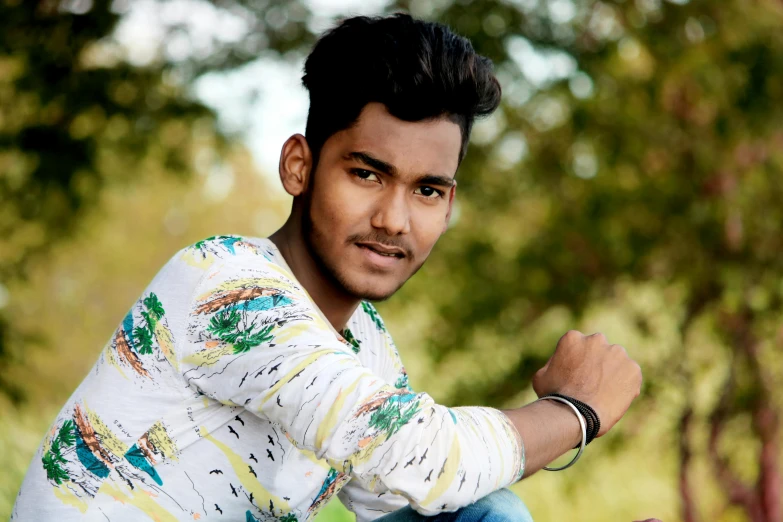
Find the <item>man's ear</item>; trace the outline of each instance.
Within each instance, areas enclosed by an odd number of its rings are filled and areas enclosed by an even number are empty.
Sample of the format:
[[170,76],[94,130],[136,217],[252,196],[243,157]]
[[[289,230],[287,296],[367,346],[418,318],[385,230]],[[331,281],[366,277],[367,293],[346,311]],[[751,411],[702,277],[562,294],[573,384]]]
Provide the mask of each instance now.
[[287,193],[295,197],[299,196],[305,192],[308,185],[312,167],[312,154],[305,137],[300,134],[295,134],[288,138],[282,147],[279,164],[279,173],[282,184]]
[[455,179],[453,186],[449,189],[448,200],[448,209],[443,229],[444,234],[448,228],[452,214],[453,207],[456,191],[457,183]]

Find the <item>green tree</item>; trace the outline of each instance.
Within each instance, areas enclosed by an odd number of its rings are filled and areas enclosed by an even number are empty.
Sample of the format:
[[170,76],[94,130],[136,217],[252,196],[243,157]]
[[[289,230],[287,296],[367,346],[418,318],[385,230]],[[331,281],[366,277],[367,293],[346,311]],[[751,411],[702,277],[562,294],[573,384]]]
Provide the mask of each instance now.
[[42,463],[48,479],[54,481],[58,485],[71,479],[67,472],[62,466],[67,462],[62,454],[63,448],[68,448],[74,446],[75,442],[75,425],[72,419],[67,419],[61,426],[57,433],[51,441],[50,447],[44,454],[42,458]]
[[[494,59],[505,91],[504,104],[489,126],[494,133],[486,146],[475,146],[460,170],[460,218],[417,279],[402,292],[406,303],[425,295],[439,318],[427,340],[434,357],[445,360],[457,350],[481,351],[486,339],[524,347],[518,336],[556,310],[565,310],[572,325],[591,307],[618,294],[621,284],[652,285],[665,293],[679,334],[663,356],[647,364],[646,398],[652,402],[675,387],[681,398],[680,477],[683,520],[698,520],[692,465],[694,453],[706,453],[727,503],[739,507],[751,521],[774,521],[783,517],[780,500],[780,408],[773,391],[780,386],[780,343],[776,323],[783,309],[783,230],[783,165],[780,97],[783,86],[783,10],[777,2],[697,1],[671,3],[573,1],[424,4],[424,10],[472,39],[478,51]],[[503,401],[542,364],[547,352],[536,345],[492,378],[477,382],[475,372],[452,394],[451,401]],[[733,439],[756,446],[751,473],[744,473],[723,439],[738,422],[746,422]],[[714,369],[726,372],[712,399],[698,406],[693,401],[706,373]],[[648,311],[630,309],[639,331],[650,334],[655,328]],[[708,429],[707,447],[693,447],[690,431],[695,421]],[[704,348],[692,348],[694,336],[707,329],[712,337]],[[558,79],[556,69],[542,79],[542,59],[567,71]],[[402,2],[399,6],[422,10],[422,4]],[[431,292],[433,282],[447,291]]]
[[[417,302],[416,318],[433,317],[419,329],[434,361],[444,363],[474,353],[470,366],[449,389],[447,402],[501,404],[516,393],[548,356],[557,334],[611,302],[656,353],[633,352],[645,365],[647,411],[666,401],[678,409],[678,425],[669,434],[678,447],[683,520],[703,519],[705,498],[692,484],[707,475],[723,490],[722,513],[732,506],[753,522],[780,520],[780,398],[772,393],[781,383],[779,319],[783,302],[781,247],[783,215],[781,107],[778,102],[783,88],[783,7],[776,1],[557,0],[449,1],[411,0],[390,6],[448,23],[494,61],[505,93],[499,114],[476,127],[471,152],[460,169],[458,219],[420,273],[384,308],[398,317]],[[132,182],[150,161],[173,175],[190,172],[191,129],[213,126],[213,114],[187,96],[188,84],[203,74],[240,67],[266,50],[295,53],[311,44],[308,9],[301,2],[214,1],[216,9],[239,14],[247,24],[246,36],[231,42],[215,42],[212,53],[133,66],[120,54],[110,34],[123,13],[112,11],[109,1],[95,1],[84,14],[67,2],[6,0],[0,3],[0,283],[19,277],[93,209],[108,181]],[[33,331],[21,331],[0,309],[0,390],[12,392],[8,375]],[[270,333],[248,331],[242,349],[262,340]],[[652,311],[651,299],[633,299],[634,292],[654,295],[663,305]],[[185,26],[167,26],[170,38],[187,33]],[[230,321],[226,316],[213,326],[226,334]],[[709,465],[706,473],[695,468],[700,457]]]
[[[236,68],[258,58],[262,52],[289,52],[312,40],[306,28],[309,10],[298,0],[271,7],[264,2],[225,0],[211,2],[217,12],[239,17],[245,26],[244,37],[233,41],[216,41],[207,57],[193,52],[171,60],[162,52],[144,67],[132,64],[112,34],[129,3],[104,0],[74,2],[63,0],[0,0],[0,173],[0,294],[9,282],[26,276],[27,267],[44,257],[55,244],[70,236],[83,218],[95,209],[106,183],[133,182],[152,164],[163,166],[171,175],[187,176],[193,169],[192,146],[195,129],[214,129],[214,116],[210,110],[187,93],[193,81],[206,73]],[[0,307],[0,393],[20,401],[21,393],[9,378],[14,365],[22,364],[23,345],[36,339],[36,331],[19,331]],[[183,23],[166,24],[167,40],[190,37]],[[219,154],[231,138],[217,133]],[[158,7],[163,8],[168,2],[161,0]]]

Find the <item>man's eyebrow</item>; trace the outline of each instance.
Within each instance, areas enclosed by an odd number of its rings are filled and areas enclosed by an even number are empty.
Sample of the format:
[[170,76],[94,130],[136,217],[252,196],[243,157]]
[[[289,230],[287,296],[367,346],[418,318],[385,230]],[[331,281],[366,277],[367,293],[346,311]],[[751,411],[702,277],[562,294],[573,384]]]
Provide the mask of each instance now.
[[[346,159],[353,159],[358,161],[383,173],[393,176],[397,174],[396,167],[365,152],[351,152],[346,155]],[[433,174],[425,174],[415,181],[416,183],[428,185],[428,184],[446,187],[450,187],[455,184],[455,180],[451,177]]]
[[396,174],[396,170],[394,166],[388,163],[374,157],[364,152],[351,152],[346,155],[346,159],[352,159],[356,160],[381,172],[392,176]]
[[450,177],[431,174],[427,174],[418,179],[417,182],[418,184],[427,185],[434,185],[446,187],[451,187],[455,185],[455,180]]

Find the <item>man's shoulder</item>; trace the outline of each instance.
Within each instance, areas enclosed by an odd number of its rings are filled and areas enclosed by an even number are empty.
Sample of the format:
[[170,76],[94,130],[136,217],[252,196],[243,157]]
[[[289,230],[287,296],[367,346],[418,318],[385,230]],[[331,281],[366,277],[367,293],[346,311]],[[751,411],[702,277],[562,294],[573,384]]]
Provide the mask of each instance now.
[[279,279],[289,282],[288,272],[279,262],[274,245],[267,239],[242,236],[241,235],[216,235],[199,240],[177,251],[158,273],[153,281],[151,286],[172,285],[180,292],[189,287],[200,286],[210,280],[242,277],[263,276],[270,279]]
[[278,271],[282,268],[276,248],[269,239],[232,235],[216,235],[199,240],[180,250],[170,259],[169,263],[185,268],[194,269],[203,273],[211,273],[218,269],[224,271],[245,266],[252,266],[259,270],[270,268]]
[[201,273],[194,297],[198,299],[216,298],[221,307],[229,305],[231,300],[235,300],[234,305],[241,303],[249,310],[255,312],[269,311],[287,304],[298,303],[299,307],[314,308],[311,299],[290,271],[278,250],[269,239],[232,235],[217,235],[198,241],[183,249],[173,257],[183,271],[190,270],[194,267]]
[[207,260],[228,260],[235,259],[239,260],[249,256],[264,259],[269,262],[274,262],[274,247],[270,240],[263,238],[257,238],[231,234],[229,235],[217,235],[202,239],[184,248],[180,253]]

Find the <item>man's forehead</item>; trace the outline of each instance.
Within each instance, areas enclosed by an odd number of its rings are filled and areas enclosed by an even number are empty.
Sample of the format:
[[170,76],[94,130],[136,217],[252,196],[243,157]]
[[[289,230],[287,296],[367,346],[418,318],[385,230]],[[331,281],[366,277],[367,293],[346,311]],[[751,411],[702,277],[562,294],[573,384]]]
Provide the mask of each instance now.
[[427,173],[453,177],[458,166],[461,146],[461,132],[458,125],[445,118],[413,122],[401,120],[389,114],[382,104],[379,108],[368,105],[353,126],[345,130],[342,142],[342,152],[344,156],[357,152],[362,152],[393,166],[402,174],[416,174]]

